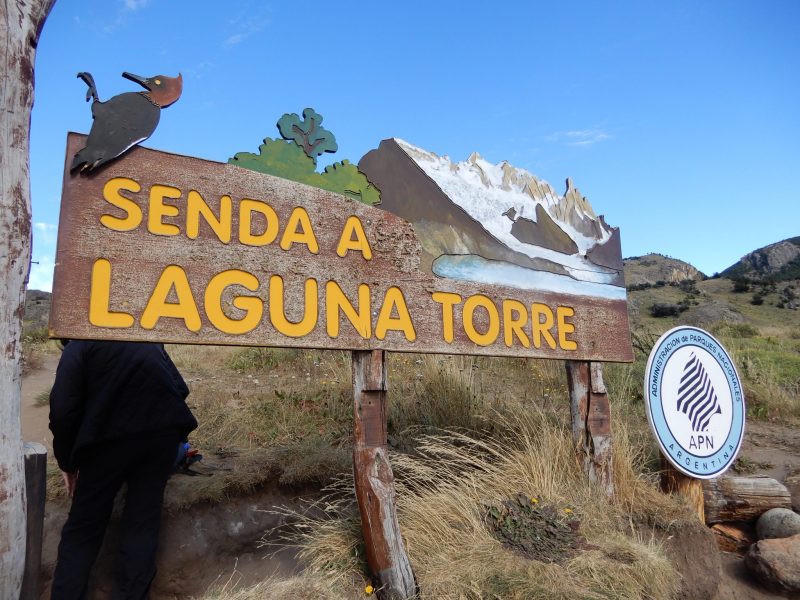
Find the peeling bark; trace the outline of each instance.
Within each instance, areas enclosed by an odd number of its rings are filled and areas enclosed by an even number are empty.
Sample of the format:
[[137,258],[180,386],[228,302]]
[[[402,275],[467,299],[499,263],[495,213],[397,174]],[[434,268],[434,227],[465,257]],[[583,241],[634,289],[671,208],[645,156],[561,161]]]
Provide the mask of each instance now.
[[614,496],[613,456],[610,408],[607,392],[602,375],[602,364],[576,361],[567,361],[566,365],[569,390],[573,440],[578,461],[591,483],[600,486],[608,497]]
[[33,100],[35,51],[41,29],[55,0],[0,0],[0,279],[3,283],[0,287],[0,338],[4,343],[0,357],[0,575],[3,597],[17,598],[20,592],[26,555],[26,521],[23,446],[21,436],[20,411],[21,385],[21,348],[20,343],[25,292],[31,253],[31,215],[29,169],[29,144],[30,118]]
[[376,580],[379,597],[385,600],[403,600],[414,597],[416,593],[416,584],[406,552],[400,531],[395,506],[394,478],[387,452],[386,385],[385,352],[379,351],[353,351],[354,415],[354,479],[369,567]]

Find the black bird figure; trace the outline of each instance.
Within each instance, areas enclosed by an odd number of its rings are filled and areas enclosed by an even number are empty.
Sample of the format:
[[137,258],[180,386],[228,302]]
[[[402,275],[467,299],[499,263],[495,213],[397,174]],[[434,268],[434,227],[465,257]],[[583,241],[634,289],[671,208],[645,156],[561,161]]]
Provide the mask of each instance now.
[[87,71],[77,74],[89,87],[86,94],[86,100],[93,99],[92,108],[93,123],[85,146],[75,154],[70,170],[90,171],[119,156],[133,146],[147,139],[154,131],[159,121],[161,109],[177,101],[182,91],[182,78],[180,74],[174,78],[161,75],[147,78],[124,72],[122,76],[143,86],[148,91],[123,93],[103,102],[99,100],[93,77]]

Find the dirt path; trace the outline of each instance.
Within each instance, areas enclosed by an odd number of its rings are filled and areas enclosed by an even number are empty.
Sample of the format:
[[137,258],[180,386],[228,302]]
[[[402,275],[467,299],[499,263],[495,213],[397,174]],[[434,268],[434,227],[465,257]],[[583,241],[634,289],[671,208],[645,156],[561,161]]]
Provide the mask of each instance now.
[[49,354],[44,356],[42,367],[25,375],[22,380],[21,424],[23,439],[27,441],[38,442],[44,444],[50,454],[52,451],[52,435],[48,427],[48,404],[37,406],[36,401],[37,396],[51,388],[55,377],[55,373],[60,354]]

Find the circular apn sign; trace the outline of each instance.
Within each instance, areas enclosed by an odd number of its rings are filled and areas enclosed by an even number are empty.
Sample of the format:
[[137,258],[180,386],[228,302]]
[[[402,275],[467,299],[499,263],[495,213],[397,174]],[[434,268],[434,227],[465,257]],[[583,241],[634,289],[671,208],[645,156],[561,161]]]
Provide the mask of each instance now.
[[664,333],[655,345],[649,357],[645,375],[645,392],[647,415],[662,452],[678,470],[691,477],[707,479],[719,476],[732,464],[740,448],[744,432],[745,404],[741,382],[732,359],[719,342],[707,332],[693,327],[678,327]]

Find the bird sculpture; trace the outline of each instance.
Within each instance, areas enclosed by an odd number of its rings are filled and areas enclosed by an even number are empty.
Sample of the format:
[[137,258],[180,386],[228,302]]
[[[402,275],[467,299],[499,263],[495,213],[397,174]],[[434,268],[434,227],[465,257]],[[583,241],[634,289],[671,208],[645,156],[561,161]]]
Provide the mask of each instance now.
[[92,109],[93,123],[85,146],[75,154],[71,167],[71,171],[89,172],[114,159],[135,145],[150,137],[158,124],[161,110],[178,100],[182,91],[182,77],[180,73],[176,78],[159,75],[147,78],[124,72],[122,76],[143,86],[148,91],[122,93],[102,103],[99,99],[94,80],[91,74],[86,71],[77,74],[87,85],[86,102],[93,98]]

